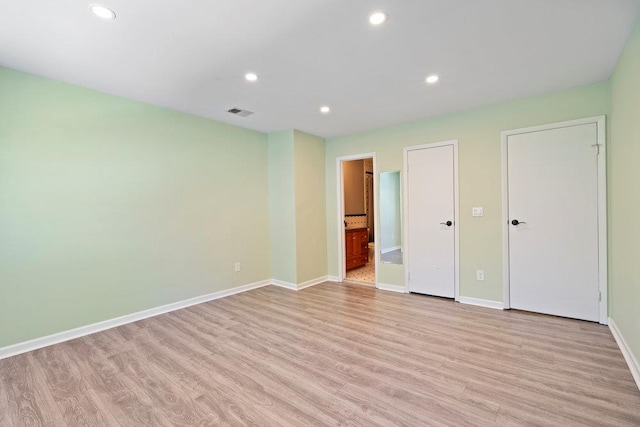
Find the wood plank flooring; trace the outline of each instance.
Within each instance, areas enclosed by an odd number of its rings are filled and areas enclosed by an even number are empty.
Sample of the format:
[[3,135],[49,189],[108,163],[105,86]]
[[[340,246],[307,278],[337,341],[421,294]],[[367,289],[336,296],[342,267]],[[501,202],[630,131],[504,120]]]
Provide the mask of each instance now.
[[608,328],[598,324],[514,311],[499,311],[458,304],[448,300],[386,292],[362,286],[326,283],[296,292],[270,286],[155,317],[0,361],[0,426],[43,425],[47,426],[240,425],[391,425],[478,426],[507,425],[640,426],[640,394]]

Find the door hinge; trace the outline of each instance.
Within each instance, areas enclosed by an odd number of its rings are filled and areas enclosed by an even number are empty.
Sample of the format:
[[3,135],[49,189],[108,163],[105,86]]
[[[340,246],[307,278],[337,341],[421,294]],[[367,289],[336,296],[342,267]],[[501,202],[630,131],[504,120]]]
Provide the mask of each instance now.
[[410,271],[407,275],[407,280],[410,281]]
[[601,144],[595,144],[590,146],[595,147],[597,148],[597,155],[601,154],[600,153],[600,148]]
[[598,293],[599,301],[602,301],[602,293],[600,290]]

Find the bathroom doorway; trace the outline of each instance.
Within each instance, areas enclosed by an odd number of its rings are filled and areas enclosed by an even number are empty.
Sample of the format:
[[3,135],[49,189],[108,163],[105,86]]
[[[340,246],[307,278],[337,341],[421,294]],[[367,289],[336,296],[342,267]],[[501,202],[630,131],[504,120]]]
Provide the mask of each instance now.
[[341,280],[353,283],[375,286],[377,282],[376,236],[377,220],[375,213],[377,208],[375,173],[375,155],[371,154],[366,155],[351,156],[338,159],[339,193],[338,213],[342,226],[340,231],[339,248],[339,255],[341,262]]

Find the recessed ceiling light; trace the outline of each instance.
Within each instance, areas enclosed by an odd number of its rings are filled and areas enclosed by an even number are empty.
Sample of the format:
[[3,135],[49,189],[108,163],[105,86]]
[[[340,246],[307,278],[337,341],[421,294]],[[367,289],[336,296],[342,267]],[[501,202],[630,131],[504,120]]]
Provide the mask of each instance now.
[[369,16],[369,22],[373,25],[380,25],[386,21],[387,20],[387,16],[385,13],[381,12],[375,12]]
[[107,20],[111,20],[115,18],[116,16],[115,12],[109,8],[105,6],[98,4],[93,4],[89,6],[90,11],[98,17]]
[[437,82],[439,80],[439,76],[434,74],[435,75],[430,75],[426,78],[426,82],[429,84],[433,84]]
[[331,111],[329,106],[323,106],[320,108],[320,112],[324,114],[328,114]]
[[254,82],[258,80],[258,75],[254,73],[247,73],[246,75],[245,73],[245,78],[247,81]]

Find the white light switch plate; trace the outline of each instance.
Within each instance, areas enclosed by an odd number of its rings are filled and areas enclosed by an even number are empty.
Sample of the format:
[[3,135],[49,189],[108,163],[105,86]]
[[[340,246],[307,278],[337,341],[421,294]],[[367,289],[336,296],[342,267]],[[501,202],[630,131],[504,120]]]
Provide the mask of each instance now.
[[481,217],[484,215],[483,208],[484,207],[473,207],[472,210],[472,216],[477,217]]
[[484,281],[484,271],[482,270],[477,270],[476,273],[476,277],[478,281]]

